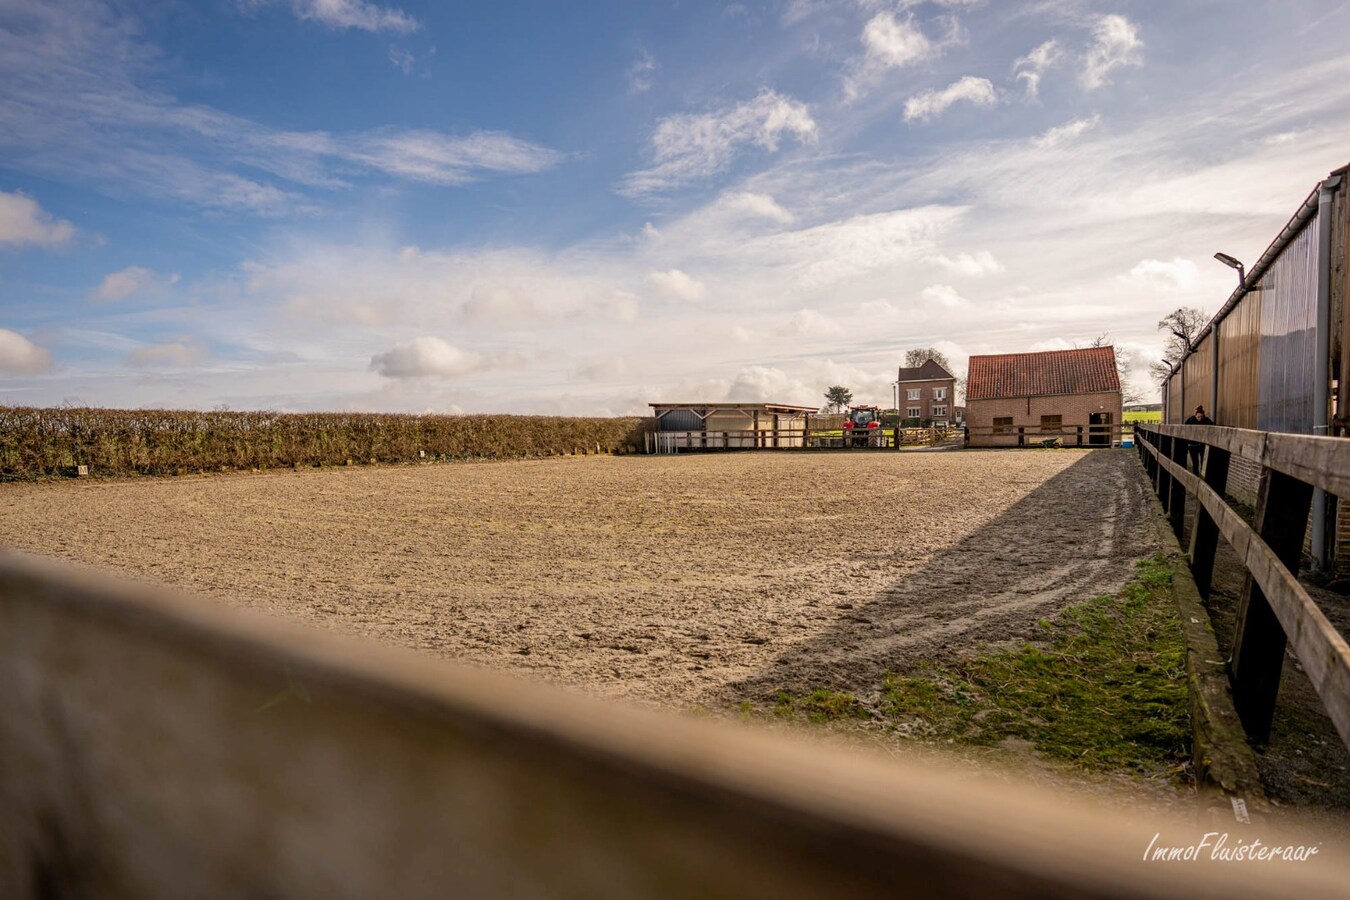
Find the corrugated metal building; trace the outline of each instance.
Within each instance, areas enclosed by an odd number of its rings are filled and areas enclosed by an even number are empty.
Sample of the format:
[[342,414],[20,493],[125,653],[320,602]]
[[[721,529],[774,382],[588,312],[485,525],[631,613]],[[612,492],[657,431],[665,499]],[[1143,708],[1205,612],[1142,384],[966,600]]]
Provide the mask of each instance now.
[[[1317,185],[1196,340],[1194,346],[1163,386],[1164,422],[1182,423],[1198,405],[1204,405],[1219,425],[1293,433],[1345,435],[1350,424],[1350,401],[1341,396],[1340,386],[1350,384],[1350,355],[1345,352],[1350,321],[1345,306],[1350,287],[1346,262],[1350,225],[1350,205],[1347,201],[1346,166],[1335,171]],[[1250,503],[1255,503],[1259,467],[1234,459],[1227,492]],[[1310,532],[1309,549],[1324,563],[1335,555],[1334,529],[1317,526]],[[1328,515],[1335,515],[1335,498],[1328,502]]]

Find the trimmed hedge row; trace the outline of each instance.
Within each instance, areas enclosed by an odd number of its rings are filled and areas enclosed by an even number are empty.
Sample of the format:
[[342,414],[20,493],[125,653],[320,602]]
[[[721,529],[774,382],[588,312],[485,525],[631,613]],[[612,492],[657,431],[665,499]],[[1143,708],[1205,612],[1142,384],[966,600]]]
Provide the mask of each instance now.
[[344,413],[296,413],[0,407],[0,475],[11,480],[66,474],[83,464],[92,475],[162,474],[274,467],[410,461],[418,459],[520,458],[583,452],[622,452],[640,447],[646,420],[638,418],[581,418],[502,415],[423,415]]

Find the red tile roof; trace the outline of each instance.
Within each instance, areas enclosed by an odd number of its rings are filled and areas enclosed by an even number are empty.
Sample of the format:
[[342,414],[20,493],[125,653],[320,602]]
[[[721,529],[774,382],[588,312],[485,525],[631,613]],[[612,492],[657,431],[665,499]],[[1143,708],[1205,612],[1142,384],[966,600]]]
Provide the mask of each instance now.
[[1001,399],[1034,396],[1113,392],[1121,391],[1113,346],[1060,351],[974,356],[970,357],[966,394],[967,400]]

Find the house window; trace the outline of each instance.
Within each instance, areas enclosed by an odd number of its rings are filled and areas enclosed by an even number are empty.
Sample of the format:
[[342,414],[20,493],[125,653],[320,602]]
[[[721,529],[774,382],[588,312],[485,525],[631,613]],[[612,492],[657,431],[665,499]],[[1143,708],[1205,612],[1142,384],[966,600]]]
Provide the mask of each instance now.
[[1042,433],[1058,433],[1062,431],[1062,415],[1042,415],[1040,420]]
[[935,388],[933,391],[933,400],[946,400],[946,388]]
[[934,417],[943,417],[947,416],[947,407],[944,405],[934,405],[932,412]]
[[920,400],[921,394],[921,389],[907,389],[907,399],[910,401],[916,401]]
[[907,412],[907,417],[913,419],[921,418],[921,407],[908,407]]
[[1012,432],[1013,417],[993,417],[993,434],[1004,434]]

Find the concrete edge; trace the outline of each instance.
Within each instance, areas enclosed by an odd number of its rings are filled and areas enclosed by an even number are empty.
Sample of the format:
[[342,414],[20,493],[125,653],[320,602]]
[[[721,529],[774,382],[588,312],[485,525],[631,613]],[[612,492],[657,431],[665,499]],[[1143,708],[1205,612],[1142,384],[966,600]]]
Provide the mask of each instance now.
[[1261,780],[1254,750],[1247,741],[1232,698],[1227,666],[1218,648],[1209,613],[1191,573],[1189,555],[1182,548],[1146,475],[1143,480],[1155,524],[1171,570],[1171,591],[1186,641],[1186,666],[1191,710],[1193,758],[1200,801],[1218,819],[1241,822],[1243,813],[1253,821],[1270,814],[1271,808]]

